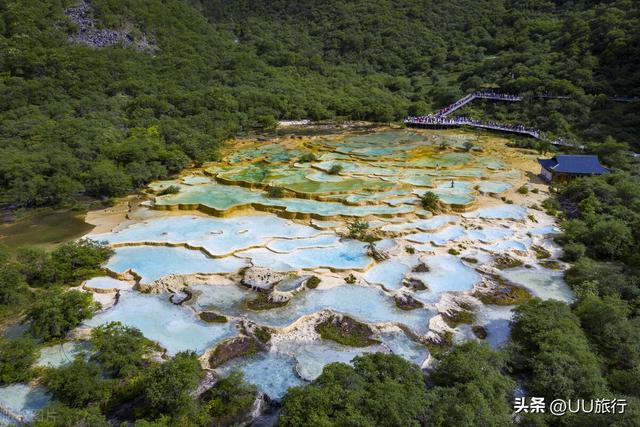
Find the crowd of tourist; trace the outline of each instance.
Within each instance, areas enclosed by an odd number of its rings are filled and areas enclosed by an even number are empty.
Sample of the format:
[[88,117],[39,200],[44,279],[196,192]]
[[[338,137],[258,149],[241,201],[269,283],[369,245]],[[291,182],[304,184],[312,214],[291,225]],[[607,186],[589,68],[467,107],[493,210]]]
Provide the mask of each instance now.
[[525,134],[536,138],[540,138],[540,132],[537,130],[527,128],[523,125],[517,124],[507,124],[490,121],[483,121],[467,117],[453,117],[455,118],[440,117],[433,115],[428,116],[408,117],[404,120],[406,124],[415,124],[441,126],[460,126],[465,125],[516,133]]
[[459,99],[453,103],[443,108],[433,115],[437,117],[445,117],[449,114],[477,98],[498,100],[516,102],[523,100],[520,96],[499,93],[492,91],[482,91],[469,94]]
[[409,116],[403,121],[407,124],[412,124],[442,126],[457,126],[466,125],[503,131],[524,134],[538,138],[541,136],[539,130],[529,129],[522,125],[506,124],[495,122],[487,122],[462,116],[453,118],[447,118],[449,114],[477,98],[498,100],[516,102],[522,99],[520,96],[498,93],[493,91],[482,91],[469,94],[461,98],[434,114],[423,116]]

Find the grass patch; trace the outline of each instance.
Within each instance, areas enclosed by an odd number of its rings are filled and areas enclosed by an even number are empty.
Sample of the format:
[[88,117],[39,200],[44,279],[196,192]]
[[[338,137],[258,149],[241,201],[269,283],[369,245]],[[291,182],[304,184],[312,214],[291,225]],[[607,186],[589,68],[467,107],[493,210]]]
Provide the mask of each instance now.
[[465,310],[461,310],[455,312],[451,314],[446,313],[442,314],[443,320],[452,328],[454,328],[461,324],[471,324],[475,319],[475,314],[471,311]]
[[300,157],[298,161],[301,163],[307,163],[312,162],[317,160],[317,157],[312,153],[305,153]]
[[494,266],[498,269],[502,270],[519,267],[523,265],[523,262],[518,259],[511,256],[504,254],[502,254],[495,257],[494,262]]
[[280,187],[274,186],[272,187],[268,187],[267,192],[267,196],[270,198],[283,198],[284,196],[284,189]]
[[394,299],[396,307],[402,310],[409,311],[420,308],[424,307],[424,304],[418,300],[414,298],[409,295],[405,295],[401,296],[395,295]]
[[379,343],[379,341],[370,338],[373,332],[369,326],[356,320],[346,316],[339,318],[332,316],[323,322],[317,325],[315,329],[323,339],[331,340],[343,345],[355,347],[364,347]]
[[562,264],[558,261],[554,260],[544,260],[546,261],[542,261],[539,263],[542,267],[553,270],[559,270],[562,268]]
[[258,293],[254,299],[248,300],[245,303],[246,308],[251,310],[258,311],[267,310],[282,307],[288,304],[288,301],[277,302],[273,301],[269,298],[267,294],[263,293]]
[[333,175],[338,175],[343,170],[343,166],[339,164],[335,164],[331,166],[331,167],[327,172],[328,174]]
[[204,321],[210,323],[225,323],[229,320],[224,316],[216,313],[214,312],[206,311],[204,312],[200,312],[199,314],[199,318]]
[[179,193],[180,189],[180,187],[175,185],[171,185],[159,191],[157,194],[159,196],[174,194],[175,194]]
[[271,329],[266,327],[261,326],[257,328],[256,328],[254,332],[255,337],[261,342],[266,344],[271,338],[272,334]]
[[457,250],[453,248],[452,248],[448,250],[448,254],[456,256],[460,254],[461,253]]
[[488,335],[486,330],[483,326],[475,325],[472,327],[472,331],[477,338],[485,340],[487,336]]
[[546,259],[551,257],[551,253],[546,249],[545,248],[538,245],[532,245],[531,248],[535,253],[537,259]]
[[316,276],[312,276],[312,277],[308,279],[306,283],[306,287],[309,289],[315,289],[321,283],[321,279]]
[[212,368],[215,368],[234,358],[242,356],[252,355],[258,353],[261,349],[257,342],[253,338],[245,336],[239,336],[241,337],[232,338],[219,344],[211,354],[209,358],[209,363]]
[[532,297],[529,291],[523,287],[502,285],[499,288],[490,293],[485,293],[477,292],[473,295],[485,304],[494,305],[519,305],[531,299]]

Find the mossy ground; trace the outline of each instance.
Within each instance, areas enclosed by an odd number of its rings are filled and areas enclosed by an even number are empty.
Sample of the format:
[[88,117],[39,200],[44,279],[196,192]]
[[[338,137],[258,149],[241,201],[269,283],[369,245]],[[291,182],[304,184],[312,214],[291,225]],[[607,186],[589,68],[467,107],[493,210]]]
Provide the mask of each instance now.
[[333,316],[316,326],[316,330],[323,339],[331,340],[343,345],[355,347],[364,347],[379,343],[377,340],[370,338],[373,332],[369,326],[354,319],[347,317],[338,318]]
[[258,293],[256,297],[245,302],[245,308],[256,311],[267,310],[282,307],[288,304],[288,301],[278,302],[270,300],[267,294],[263,293]]
[[271,329],[270,329],[266,327],[258,327],[254,332],[255,337],[260,341],[265,344],[271,339],[272,333]]
[[240,336],[235,338],[232,338],[219,344],[211,354],[209,358],[209,365],[213,368],[217,367],[236,357],[245,356],[255,354],[262,350],[257,341],[253,338],[245,336]]
[[321,279],[316,276],[312,276],[312,277],[308,279],[306,283],[306,287],[309,289],[313,289],[317,288],[321,281]]
[[442,316],[447,325],[454,328],[461,324],[471,324],[475,320],[475,316],[473,312],[465,309],[453,312],[444,314]]
[[547,260],[539,262],[539,265],[547,269],[556,270],[560,270],[562,269],[562,265],[559,261],[553,260]]
[[518,259],[505,254],[501,255],[495,257],[494,264],[495,268],[502,270],[519,267],[523,265],[522,261]]
[[551,257],[551,253],[546,249],[545,248],[538,245],[534,245],[530,248],[535,252],[537,260],[538,259],[546,259]]
[[206,311],[204,312],[200,312],[199,315],[200,319],[206,322],[211,323],[226,323],[228,320],[225,316],[217,314],[218,313]]
[[477,292],[473,295],[485,304],[496,305],[518,305],[524,303],[533,297],[528,290],[522,287],[505,285],[500,285],[498,288],[489,293]]

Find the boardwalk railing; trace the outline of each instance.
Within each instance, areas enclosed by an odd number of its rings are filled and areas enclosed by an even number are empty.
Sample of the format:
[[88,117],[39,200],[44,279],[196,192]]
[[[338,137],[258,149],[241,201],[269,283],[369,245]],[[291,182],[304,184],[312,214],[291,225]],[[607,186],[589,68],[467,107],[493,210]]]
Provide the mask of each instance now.
[[514,95],[502,94],[486,91],[484,92],[477,92],[469,94],[458,100],[434,114],[434,116],[441,117],[445,117],[468,104],[476,99],[485,99],[499,101],[514,102],[518,102],[522,101],[522,97]]
[[19,426],[28,425],[28,421],[25,417],[14,412],[5,406],[0,403],[0,422],[3,422],[9,425],[14,425]]
[[446,107],[433,114],[424,116],[410,116],[404,119],[405,125],[413,127],[432,128],[468,126],[476,128],[486,129],[522,135],[545,141],[553,145],[583,149],[586,147],[568,142],[561,138],[554,140],[547,140],[539,130],[528,128],[523,125],[516,125],[493,122],[487,122],[466,117],[459,117],[449,118],[447,116],[476,99],[484,99],[497,101],[514,102],[518,102],[522,101],[523,97],[515,95],[495,93],[496,92],[476,92],[463,97]]

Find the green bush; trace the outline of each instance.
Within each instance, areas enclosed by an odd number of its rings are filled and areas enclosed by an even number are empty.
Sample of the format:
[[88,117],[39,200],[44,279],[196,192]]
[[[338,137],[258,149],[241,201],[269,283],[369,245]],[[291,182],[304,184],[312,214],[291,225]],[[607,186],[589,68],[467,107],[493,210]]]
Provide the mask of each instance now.
[[245,382],[242,372],[233,372],[225,377],[220,379],[213,387],[205,392],[201,399],[203,401],[201,413],[208,419],[208,425],[225,426],[236,425],[245,419],[250,411],[255,400],[257,392],[256,386]]
[[79,325],[84,320],[91,317],[99,305],[93,301],[91,294],[73,290],[66,292],[56,289],[52,290],[40,295],[28,313],[28,318],[31,323],[28,331],[34,336],[42,339],[46,341],[56,338],[63,338],[66,333]]
[[315,289],[320,284],[321,280],[321,279],[316,276],[311,276],[306,282],[306,287],[310,289]]
[[283,188],[279,187],[270,186],[267,190],[267,196],[271,198],[283,198],[285,193]]
[[0,337],[0,384],[8,384],[18,382],[28,382],[32,377],[31,366],[35,363],[38,358],[39,354],[38,348],[33,340],[27,337],[9,340]]
[[347,224],[348,232],[348,237],[354,239],[358,240],[365,241],[368,236],[369,228],[370,227],[368,222],[359,219],[355,219],[355,220]]
[[142,388],[141,407],[148,416],[155,417],[165,414],[176,416],[189,411],[195,403],[191,393],[196,387],[203,374],[196,354],[192,352],[180,352],[172,359],[163,363],[154,365],[146,370]]
[[353,361],[353,366],[341,363],[335,363],[325,366],[322,375],[311,384],[289,389],[282,401],[282,411],[279,418],[279,425],[284,427],[310,425],[342,425],[353,424],[348,420],[358,420],[357,425],[378,426],[418,426],[426,422],[425,407],[427,389],[423,374],[417,366],[413,365],[396,355],[375,353],[356,357]]
[[563,254],[562,258],[566,261],[570,262],[574,262],[586,254],[586,247],[581,243],[570,242],[564,245],[563,248]]
[[145,364],[145,359],[154,346],[152,342],[143,336],[143,335],[138,329],[126,326],[118,322],[111,322],[92,329],[91,334],[91,342],[93,346],[94,352],[91,359],[96,361],[106,370],[112,375],[116,377],[129,377],[137,374]]
[[343,170],[343,166],[339,164],[333,164],[327,172],[328,174],[333,175],[338,175]]
[[102,371],[97,363],[85,361],[81,356],[69,364],[56,369],[53,369],[48,372],[45,383],[48,389],[56,400],[72,408],[84,408],[91,404],[101,404],[107,401],[111,394],[111,387],[109,382],[102,377]]
[[420,198],[421,204],[423,208],[432,212],[437,213],[440,209],[440,199],[438,195],[430,191],[426,191]]
[[176,185],[171,185],[165,188],[164,188],[157,193],[158,196],[177,194],[180,192],[180,187]]
[[312,153],[306,153],[304,154],[297,160],[301,163],[307,163],[317,161],[317,157]]

